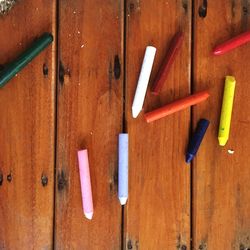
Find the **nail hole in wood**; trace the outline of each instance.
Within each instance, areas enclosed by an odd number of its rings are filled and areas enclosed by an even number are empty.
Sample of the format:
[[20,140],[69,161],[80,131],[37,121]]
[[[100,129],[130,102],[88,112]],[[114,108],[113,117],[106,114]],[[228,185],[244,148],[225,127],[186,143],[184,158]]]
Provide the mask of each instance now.
[[11,173],[7,175],[7,181],[10,182],[12,181],[12,174]]
[[245,6],[243,6],[242,9],[244,15],[248,15],[248,8]]
[[62,86],[64,84],[64,80],[65,70],[63,65],[61,61],[60,60],[59,67],[59,80]]
[[188,10],[188,5],[186,0],[183,0],[182,2],[182,6],[185,12],[186,14]]
[[121,74],[121,65],[119,60],[119,56],[117,55],[115,55],[114,62],[114,73],[115,79],[119,79]]
[[203,3],[202,4],[199,8],[199,16],[203,18],[205,18],[207,14],[207,0],[203,0]]
[[47,186],[48,182],[48,177],[44,175],[42,175],[41,180],[41,182],[43,187]]
[[132,243],[130,239],[127,243],[127,249],[133,249]]
[[182,245],[180,249],[183,250],[187,250],[187,246],[186,245]]
[[49,70],[47,65],[45,62],[43,65],[43,74],[46,78],[48,75]]
[[134,11],[135,7],[134,3],[130,3],[129,6],[129,8],[130,12]]
[[200,244],[198,249],[201,250],[206,250],[207,248],[206,243],[203,242]]

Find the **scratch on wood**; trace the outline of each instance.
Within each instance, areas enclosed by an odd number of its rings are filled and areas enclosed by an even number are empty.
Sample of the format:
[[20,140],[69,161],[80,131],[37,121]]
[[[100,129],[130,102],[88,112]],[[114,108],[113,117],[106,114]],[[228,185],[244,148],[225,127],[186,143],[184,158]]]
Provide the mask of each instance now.
[[117,192],[118,188],[118,172],[116,168],[114,171],[111,172],[113,172],[112,175],[109,185],[110,193],[113,194]]
[[231,3],[231,15],[233,19],[235,16],[235,0],[232,0]]

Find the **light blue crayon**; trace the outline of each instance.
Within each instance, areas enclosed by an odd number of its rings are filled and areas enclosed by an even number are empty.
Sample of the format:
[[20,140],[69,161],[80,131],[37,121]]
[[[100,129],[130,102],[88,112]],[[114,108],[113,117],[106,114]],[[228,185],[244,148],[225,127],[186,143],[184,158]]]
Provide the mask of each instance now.
[[119,147],[118,166],[118,197],[120,201],[121,205],[125,205],[128,198],[128,134],[126,133],[122,133],[120,134],[119,135]]

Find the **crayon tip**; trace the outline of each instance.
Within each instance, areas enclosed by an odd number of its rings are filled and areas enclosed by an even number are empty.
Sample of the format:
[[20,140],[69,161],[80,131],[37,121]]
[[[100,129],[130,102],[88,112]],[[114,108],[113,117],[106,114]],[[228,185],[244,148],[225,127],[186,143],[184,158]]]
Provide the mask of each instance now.
[[127,197],[119,197],[120,203],[121,205],[125,205],[127,201]]
[[90,220],[91,220],[93,216],[93,212],[88,212],[90,213],[84,212],[86,218]]
[[187,153],[186,156],[186,163],[190,163],[194,157],[194,155],[189,153]]
[[221,146],[225,146],[228,140],[228,138],[224,137],[218,137],[219,145]]
[[215,48],[213,51],[213,55],[221,55],[222,53],[223,52],[219,49]]
[[135,106],[136,107],[132,107],[132,114],[133,118],[136,118],[139,114],[141,110],[137,107]]

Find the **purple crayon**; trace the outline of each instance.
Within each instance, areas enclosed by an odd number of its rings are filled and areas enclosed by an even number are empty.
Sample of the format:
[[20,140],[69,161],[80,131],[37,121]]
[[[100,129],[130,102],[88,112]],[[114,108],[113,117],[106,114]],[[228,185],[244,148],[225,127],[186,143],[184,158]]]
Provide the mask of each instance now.
[[120,134],[119,135],[119,147],[118,166],[118,196],[121,205],[125,205],[127,201],[128,197],[128,134],[126,133],[122,133]]

